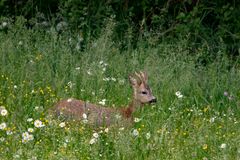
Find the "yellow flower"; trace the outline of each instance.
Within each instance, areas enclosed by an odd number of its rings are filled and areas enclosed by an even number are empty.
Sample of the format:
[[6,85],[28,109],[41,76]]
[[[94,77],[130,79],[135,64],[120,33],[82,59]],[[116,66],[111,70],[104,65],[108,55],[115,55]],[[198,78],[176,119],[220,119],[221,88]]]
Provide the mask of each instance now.
[[204,108],[203,111],[206,112],[208,111],[208,108]]
[[35,59],[38,61],[40,61],[42,59],[42,55],[40,54],[38,54]]
[[205,143],[202,147],[203,150],[207,150],[208,149],[208,145],[206,144]]

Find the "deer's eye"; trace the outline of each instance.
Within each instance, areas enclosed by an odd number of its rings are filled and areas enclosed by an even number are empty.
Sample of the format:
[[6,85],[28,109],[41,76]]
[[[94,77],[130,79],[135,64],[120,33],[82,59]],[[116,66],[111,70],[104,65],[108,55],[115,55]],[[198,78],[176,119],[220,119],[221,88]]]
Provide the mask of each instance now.
[[145,91],[140,92],[145,95],[148,93]]

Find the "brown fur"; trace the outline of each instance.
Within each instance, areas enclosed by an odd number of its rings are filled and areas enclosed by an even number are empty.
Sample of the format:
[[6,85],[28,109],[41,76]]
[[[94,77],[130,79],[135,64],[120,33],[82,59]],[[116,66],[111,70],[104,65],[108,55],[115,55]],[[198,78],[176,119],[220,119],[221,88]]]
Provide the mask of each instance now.
[[75,99],[71,99],[62,100],[55,105],[54,112],[59,116],[63,116],[68,118],[72,118],[78,120],[83,120],[83,114],[86,114],[87,116],[88,123],[97,125],[98,126],[106,125],[108,126],[114,123],[120,123],[124,120],[126,120],[130,122],[133,120],[133,113],[136,109],[137,107],[147,103],[155,102],[156,98],[152,95],[151,90],[147,84],[147,76],[145,72],[139,72],[129,76],[129,79],[133,89],[133,97],[132,101],[127,107],[118,109],[114,108],[105,107],[93,104],[83,101]]

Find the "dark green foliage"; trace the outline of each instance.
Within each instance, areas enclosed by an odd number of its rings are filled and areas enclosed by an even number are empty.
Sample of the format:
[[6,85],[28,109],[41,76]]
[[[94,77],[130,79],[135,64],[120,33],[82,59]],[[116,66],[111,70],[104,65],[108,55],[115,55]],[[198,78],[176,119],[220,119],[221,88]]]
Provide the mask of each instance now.
[[214,1],[186,0],[175,1],[175,0],[164,1],[156,0],[142,0],[138,1],[120,0],[94,0],[90,1],[86,0],[28,0],[24,1],[8,0],[0,0],[0,15],[14,17],[22,15],[26,18],[30,26],[37,26],[34,24],[49,26],[44,21],[50,21],[54,24],[61,24],[73,31],[77,31],[83,39],[82,47],[89,39],[98,37],[105,25],[109,19],[114,20],[115,24],[114,40],[119,42],[120,50],[126,50],[129,45],[136,47],[139,39],[143,40],[150,41],[149,45],[155,45],[165,41],[173,41],[181,39],[186,39],[189,43],[189,53],[195,55],[200,47],[204,46],[211,51],[212,55],[197,55],[200,57],[199,62],[208,63],[213,61],[218,55],[216,54],[218,46],[226,45],[226,51],[227,55],[234,58],[239,55],[240,41],[240,6],[236,0],[227,1],[223,0]]
[[0,14],[6,16],[18,16],[22,15],[26,17],[27,18],[31,18],[35,16],[36,16],[37,12],[39,12],[43,13],[47,15],[58,12],[58,8],[59,0],[0,0]]

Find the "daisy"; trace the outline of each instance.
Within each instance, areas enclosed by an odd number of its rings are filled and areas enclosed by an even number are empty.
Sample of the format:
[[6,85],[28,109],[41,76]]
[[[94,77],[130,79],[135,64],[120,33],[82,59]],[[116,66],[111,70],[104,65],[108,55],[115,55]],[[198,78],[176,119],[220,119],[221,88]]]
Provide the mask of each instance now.
[[28,132],[33,133],[34,131],[34,129],[32,128],[28,128]]
[[99,136],[98,133],[93,133],[93,137],[96,138],[100,137]]
[[44,127],[45,125],[41,122],[43,121],[37,120],[34,121],[34,126],[38,128]]
[[176,93],[175,91],[175,95],[179,98],[183,98],[183,96],[180,91],[177,91]]
[[1,108],[1,116],[7,116],[8,112],[4,107],[2,110]]
[[0,124],[0,130],[4,130],[7,126],[5,122],[4,122]]
[[23,134],[22,132],[22,138],[27,140],[28,139],[29,133],[28,132],[24,132]]

